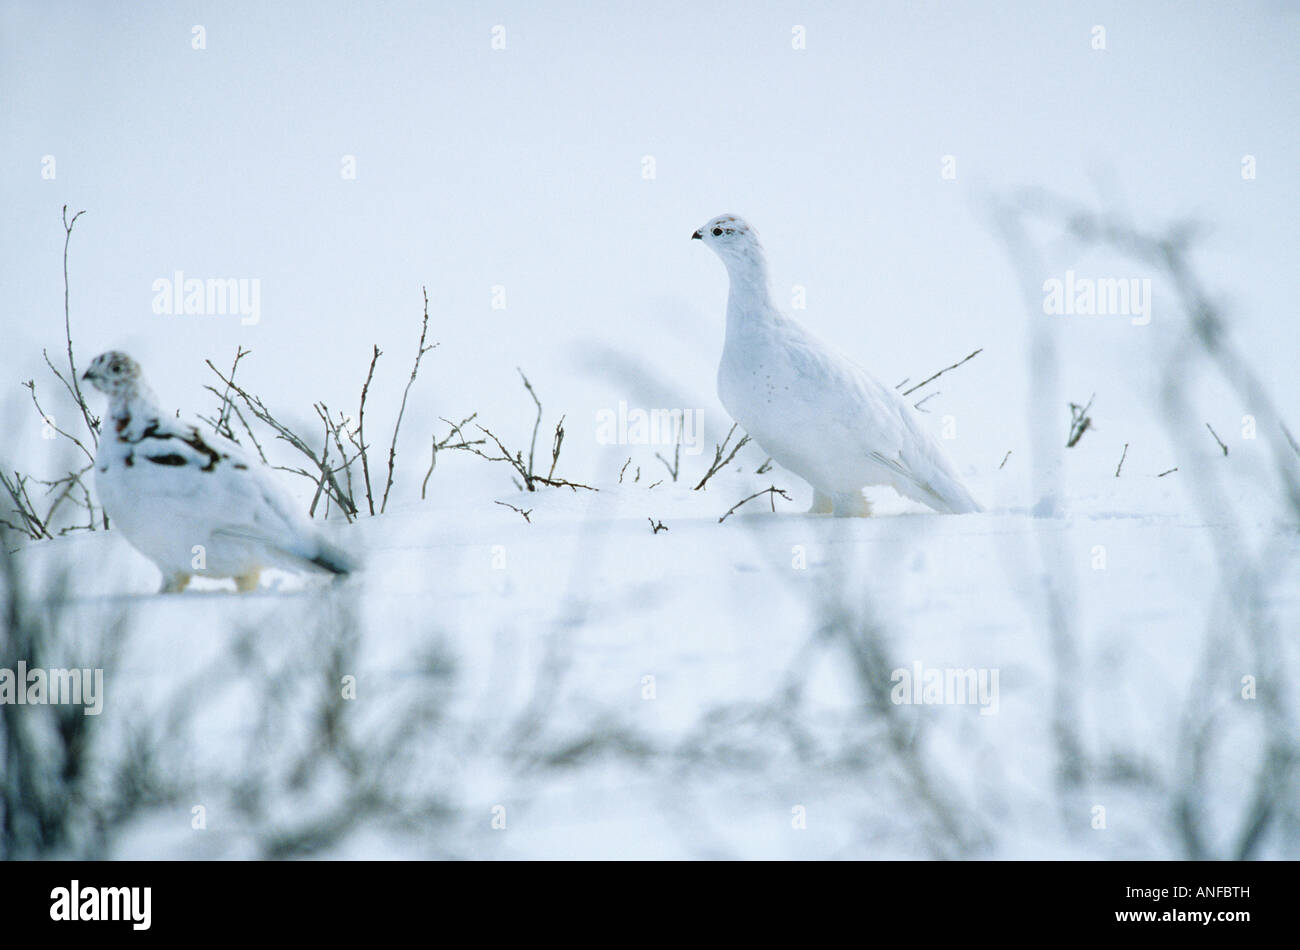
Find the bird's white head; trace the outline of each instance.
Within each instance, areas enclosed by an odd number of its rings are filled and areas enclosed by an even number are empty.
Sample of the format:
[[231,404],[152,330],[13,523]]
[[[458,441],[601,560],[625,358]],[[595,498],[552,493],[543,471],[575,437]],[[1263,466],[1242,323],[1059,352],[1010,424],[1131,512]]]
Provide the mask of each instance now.
[[130,357],[121,351],[108,351],[98,356],[92,361],[82,377],[96,389],[111,397],[130,396],[143,386],[141,367]]
[[701,240],[723,259],[724,263],[762,261],[762,247],[756,231],[742,218],[733,214],[725,214],[713,218],[692,234],[692,239]]

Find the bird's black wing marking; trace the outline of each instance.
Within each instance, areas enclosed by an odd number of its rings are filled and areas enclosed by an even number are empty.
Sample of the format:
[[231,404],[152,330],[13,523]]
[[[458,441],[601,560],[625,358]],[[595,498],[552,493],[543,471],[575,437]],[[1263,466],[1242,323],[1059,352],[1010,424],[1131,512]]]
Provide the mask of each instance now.
[[[222,453],[208,445],[203,439],[197,429],[188,426],[182,433],[161,431],[159,420],[153,420],[146,425],[138,439],[130,440],[137,444],[147,439],[162,440],[175,439],[183,443],[205,458],[204,462],[199,468],[203,471],[212,471],[218,462],[228,457],[227,453]],[[187,463],[182,457],[173,453],[156,456],[146,456],[149,460],[161,465],[182,465]]]
[[174,453],[154,456],[146,455],[144,456],[148,461],[158,465],[175,466],[182,466],[188,463],[184,456]]

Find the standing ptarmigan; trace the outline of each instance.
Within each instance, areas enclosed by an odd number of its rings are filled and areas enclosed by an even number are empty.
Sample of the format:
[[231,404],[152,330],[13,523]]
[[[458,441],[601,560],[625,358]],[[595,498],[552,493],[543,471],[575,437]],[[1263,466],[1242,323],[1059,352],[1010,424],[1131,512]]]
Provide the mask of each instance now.
[[272,477],[269,468],[247,454],[239,445],[216,434],[205,433],[162,412],[137,363],[122,352],[106,352],[93,361],[82,377],[109,397],[108,423],[95,458],[95,481],[100,500],[114,527],[159,567],[163,575],[162,592],[181,592],[193,575],[235,579],[239,591],[256,589],[262,568],[315,569],[342,575],[355,569],[354,560],[328,543]]
[[726,336],[717,379],[719,399],[735,420],[776,462],[810,482],[814,490],[812,511],[840,516],[870,515],[870,507],[861,489],[883,484],[940,512],[963,513],[983,510],[963,484],[941,446],[923,427],[910,404],[845,355],[819,339],[798,322],[782,314],[771,300],[765,255],[755,231],[739,216],[722,214],[693,233],[721,258],[729,273],[730,285],[726,315]]

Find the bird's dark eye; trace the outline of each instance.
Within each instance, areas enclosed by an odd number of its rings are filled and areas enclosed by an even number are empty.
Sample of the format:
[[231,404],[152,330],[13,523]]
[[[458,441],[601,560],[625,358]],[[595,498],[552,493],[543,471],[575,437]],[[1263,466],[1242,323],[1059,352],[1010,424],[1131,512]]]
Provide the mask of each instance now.
[[722,233],[722,229],[718,227],[712,228],[712,234],[715,236],[720,236]]

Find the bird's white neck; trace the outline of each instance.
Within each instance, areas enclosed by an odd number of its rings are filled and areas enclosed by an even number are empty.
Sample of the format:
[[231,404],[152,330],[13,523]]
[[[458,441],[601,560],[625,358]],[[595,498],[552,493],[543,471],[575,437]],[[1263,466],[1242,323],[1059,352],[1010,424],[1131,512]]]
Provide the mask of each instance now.
[[775,318],[778,312],[772,300],[766,260],[760,248],[753,248],[727,255],[723,259],[729,275],[730,283],[727,308],[727,335],[729,339],[770,320]]
[[114,441],[126,442],[138,440],[145,429],[152,423],[157,423],[161,418],[161,411],[151,390],[142,383],[128,390],[114,393],[110,399],[108,416],[111,424]]

